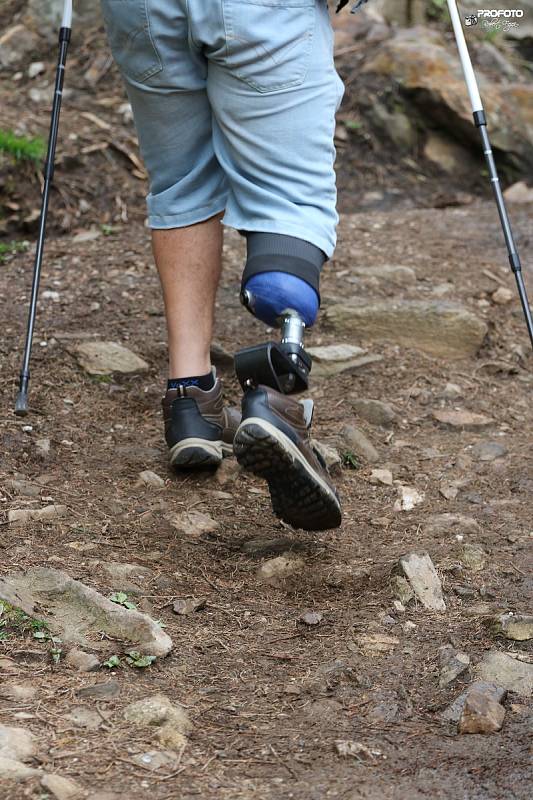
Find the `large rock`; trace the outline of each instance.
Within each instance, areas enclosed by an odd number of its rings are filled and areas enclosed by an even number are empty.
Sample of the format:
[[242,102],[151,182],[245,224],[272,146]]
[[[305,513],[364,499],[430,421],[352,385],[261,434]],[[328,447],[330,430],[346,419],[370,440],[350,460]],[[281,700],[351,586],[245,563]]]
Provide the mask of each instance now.
[[506,653],[494,651],[486,654],[482,661],[478,664],[476,672],[483,680],[494,683],[506,689],[525,697],[531,697],[533,693],[533,664],[519,660]]
[[23,61],[26,62],[31,53],[37,49],[39,42],[39,38],[35,33],[24,26],[19,24],[9,28],[0,37],[0,67],[9,68],[13,68]]
[[145,373],[150,367],[145,361],[130,350],[119,343],[113,342],[88,341],[75,344],[67,349],[75,356],[81,367],[90,375],[109,375],[113,373],[129,374],[134,373]]
[[[472,125],[472,112],[456,49],[447,49],[444,38],[434,31],[429,34],[425,28],[420,27],[398,32],[394,38],[385,42],[377,49],[375,57],[366,62],[363,72],[376,73],[398,83],[401,89],[422,112],[430,115],[442,131],[448,132],[451,137],[479,146],[477,129]],[[531,87],[519,83],[512,86],[494,84],[478,71],[478,79],[490,126],[493,146],[504,151],[520,166],[533,165],[533,141],[528,110],[527,101],[530,97]]]
[[[159,625],[147,615],[132,609],[128,609],[104,597],[95,590],[72,578],[62,571],[45,568],[34,568],[25,573],[15,574],[0,580],[0,599],[20,608],[31,616],[37,616],[48,624],[51,631],[60,636],[63,642],[87,647],[91,649],[103,649],[109,647],[100,635],[104,633],[112,638],[126,642],[131,648],[143,653],[156,656],[166,656],[172,648],[172,641]],[[40,608],[46,608],[46,613],[41,612]]]
[[475,355],[479,349],[487,332],[487,325],[466,308],[458,304],[444,301],[420,301],[411,300],[400,302],[380,302],[372,304],[351,302],[333,305],[325,310],[325,318],[337,333],[345,336],[351,335],[372,341],[389,341],[426,352],[439,357],[452,358],[461,358]]

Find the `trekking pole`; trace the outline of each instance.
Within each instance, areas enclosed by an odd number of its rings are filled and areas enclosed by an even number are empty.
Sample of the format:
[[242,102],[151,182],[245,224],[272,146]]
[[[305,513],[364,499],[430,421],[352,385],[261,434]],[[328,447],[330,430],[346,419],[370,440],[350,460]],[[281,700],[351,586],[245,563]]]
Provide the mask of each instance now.
[[53,179],[54,165],[63,87],[68,48],[71,36],[72,18],[72,0],[64,0],[63,16],[59,33],[59,51],[47,152],[44,168],[44,184],[42,194],[38,236],[35,255],[31,297],[22,369],[20,375],[19,392],[16,399],[15,414],[24,417],[28,411],[28,390],[30,375],[29,369],[35,321],[40,278],[44,247],[50,192]]
[[477,83],[458,10],[456,0],[447,0],[462,67],[472,107],[474,122],[480,133],[482,144],[505,241],[507,248],[510,266],[515,276],[519,295],[531,343],[533,348],[533,321],[525,285],[523,279],[520,259],[515,243],[500,183],[487,129],[487,122]]

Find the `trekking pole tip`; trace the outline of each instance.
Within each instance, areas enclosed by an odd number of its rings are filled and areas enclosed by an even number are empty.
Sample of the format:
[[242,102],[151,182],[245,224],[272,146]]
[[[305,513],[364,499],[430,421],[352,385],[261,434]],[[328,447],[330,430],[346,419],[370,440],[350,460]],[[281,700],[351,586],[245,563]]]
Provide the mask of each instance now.
[[28,395],[27,391],[20,390],[18,394],[16,400],[14,413],[18,416],[26,416],[28,412]]

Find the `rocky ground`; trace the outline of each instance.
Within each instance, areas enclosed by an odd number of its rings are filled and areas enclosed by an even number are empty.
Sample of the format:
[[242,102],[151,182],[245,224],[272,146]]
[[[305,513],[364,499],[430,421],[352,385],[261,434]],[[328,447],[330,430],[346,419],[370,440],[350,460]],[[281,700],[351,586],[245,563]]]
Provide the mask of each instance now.
[[[316,401],[315,436],[329,463],[345,509],[342,529],[317,535],[292,530],[273,518],[264,485],[227,459],[216,473],[173,474],[167,466],[160,407],[166,360],[162,306],[143,221],[144,177],[118,84],[98,51],[92,52],[89,40],[75,62],[45,262],[32,369],[31,414],[23,420],[12,415],[25,329],[32,255],[21,245],[1,257],[0,298],[2,312],[0,411],[0,794],[3,800],[125,800],[190,798],[404,800],[525,800],[531,796],[533,660],[531,405],[533,362],[496,215],[475,166],[468,179],[430,165],[419,145],[394,163],[394,144],[350,126],[374,90],[373,77],[345,101],[338,138],[341,222],[338,249],[323,278],[323,311],[307,342],[315,358],[310,396]],[[237,296],[244,255],[242,238],[227,230],[213,359],[224,380],[228,402],[240,402],[230,356],[236,348],[262,340],[264,328],[241,309]],[[37,177],[30,169],[19,183],[2,183],[4,241],[32,238]],[[21,121],[29,132],[45,128],[46,104],[39,96],[21,113],[8,72],[0,74],[0,94],[9,126]],[[531,292],[531,205],[525,185],[509,205]],[[45,74],[20,77],[21,97],[42,88],[52,61],[45,61]],[[99,63],[98,91],[80,76]],[[1,173],[12,181],[13,164]]]
[[[227,460],[216,474],[172,475],[166,467],[159,404],[165,366],[161,305],[144,229],[130,226],[99,238],[61,238],[50,242],[43,283],[32,382],[31,415],[22,421],[12,415],[25,312],[27,256],[15,254],[2,269],[4,327],[0,470],[4,513],[0,530],[4,607],[2,618],[0,769],[7,776],[6,756],[18,763],[22,783],[4,782],[6,798],[84,797],[178,797],[528,798],[531,784],[531,618],[519,618],[532,609],[530,410],[532,360],[505,264],[492,205],[475,208],[345,216],[341,222],[339,249],[324,282],[324,313],[309,342],[315,349],[317,373],[311,392],[317,403],[315,436],[327,450],[346,513],[341,530],[317,536],[291,530],[273,519],[264,486]],[[260,326],[238,307],[237,290],[243,254],[239,235],[228,233],[214,354],[232,402],[239,399],[227,352],[260,337]],[[141,358],[129,375],[110,374],[104,342],[117,342]],[[527,213],[514,213],[522,244],[528,241]],[[70,789],[54,788],[52,774],[74,782]],[[138,619],[129,602],[164,628]],[[328,372],[336,373],[333,399]],[[134,704],[155,697],[147,709]],[[455,702],[467,691],[465,708]],[[359,325],[362,310],[371,323]]]

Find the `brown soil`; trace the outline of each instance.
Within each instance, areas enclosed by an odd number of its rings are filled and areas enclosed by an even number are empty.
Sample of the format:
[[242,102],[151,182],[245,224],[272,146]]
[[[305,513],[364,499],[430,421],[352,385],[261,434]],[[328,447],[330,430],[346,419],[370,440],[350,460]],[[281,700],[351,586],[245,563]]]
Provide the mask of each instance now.
[[[481,602],[493,609],[532,610],[531,547],[531,395],[533,364],[518,302],[497,306],[489,299],[500,283],[512,288],[494,205],[478,201],[464,209],[418,209],[342,215],[337,253],[323,280],[323,306],[348,295],[369,300],[444,296],[462,302],[489,323],[489,334],[478,357],[458,362],[441,360],[390,344],[367,344],[385,360],[354,375],[340,376],[333,388],[317,381],[310,392],[316,401],[315,436],[334,445],[345,422],[363,427],[396,479],[427,493],[424,503],[411,512],[393,512],[396,488],[369,484],[370,465],[342,469],[335,477],[344,505],[344,524],[340,530],[315,536],[289,529],[273,518],[264,485],[243,473],[223,487],[211,473],[171,474],[166,464],[160,407],[166,360],[161,298],[143,223],[142,185],[131,159],[110,147],[80,157],[80,145],[102,141],[102,133],[75,114],[97,102],[85,87],[65,112],[63,131],[77,131],[79,140],[62,140],[63,164],[53,202],[54,232],[47,245],[42,288],[59,292],[59,301],[41,300],[32,366],[31,415],[22,421],[12,414],[23,343],[31,268],[31,254],[9,255],[0,272],[2,310],[0,438],[0,575],[31,566],[58,567],[107,595],[115,589],[97,562],[137,563],[153,570],[135,602],[164,624],[175,645],[172,654],[143,671],[127,667],[114,671],[121,693],[110,702],[82,701],[113,715],[97,733],[75,728],[64,716],[79,703],[78,688],[110,678],[108,669],[82,676],[62,661],[54,666],[46,647],[20,634],[0,642],[1,681],[35,685],[38,699],[26,704],[0,699],[0,722],[30,728],[38,737],[43,768],[74,778],[88,790],[112,791],[126,799],[243,798],[414,800],[525,800],[531,796],[531,709],[527,700],[510,694],[503,730],[497,734],[460,736],[442,724],[439,713],[461,692],[468,679],[441,690],[438,681],[438,649],[449,642],[470,654],[474,666],[488,649],[528,651],[528,645],[497,640],[471,610]],[[152,773],[132,762],[133,756],[155,748],[148,732],[121,722],[121,711],[128,702],[160,691],[187,708],[195,728],[178,770]],[[442,579],[448,610],[441,615],[413,608],[402,614],[393,609],[389,577],[400,555],[421,548],[429,551]],[[263,327],[239,308],[238,291],[244,248],[239,236],[227,230],[216,338],[229,352],[265,337]],[[70,342],[93,337],[122,342],[150,362],[147,377],[91,380],[68,352]],[[487,550],[487,566],[479,573],[460,569],[456,536],[431,534],[425,528],[432,513],[464,513],[480,522],[480,534],[469,537]],[[255,573],[264,559],[287,550],[298,551],[307,567],[298,580],[282,589],[260,586]],[[444,430],[431,417],[433,408],[466,408],[492,417],[493,427],[481,433]],[[197,537],[179,536],[165,518],[170,511],[201,509],[221,523],[218,533]],[[399,414],[391,430],[372,427],[355,416],[349,401],[356,395],[393,403]],[[417,282],[407,287],[354,278],[354,265],[402,264],[416,269]],[[6,523],[8,509],[52,503],[68,506],[66,520],[17,528]],[[111,222],[114,230],[89,242],[56,235],[63,213],[70,213],[71,232]],[[361,633],[383,633],[399,639],[391,651],[365,656],[355,639]],[[356,740],[379,752],[372,762],[341,758],[334,749],[336,740]],[[47,796],[36,780],[0,789],[3,800],[43,800]],[[474,460],[471,445],[488,438],[505,444],[508,456],[489,463]],[[19,473],[41,486],[40,498],[14,497],[5,482]],[[532,236],[526,211],[512,209],[518,242],[525,255]],[[128,203],[128,224],[103,200],[120,172],[122,182],[115,191]],[[206,597],[205,608],[183,618],[172,612],[174,598]],[[139,471],[152,469],[167,480],[161,491],[137,486]],[[311,344],[338,342],[323,317],[307,341]],[[229,401],[237,403],[240,395],[230,366],[220,365]],[[242,545],[255,538],[276,540],[269,550],[250,555]],[[298,622],[306,608],[323,613],[321,624],[311,628]],[[438,487],[454,480],[461,481],[457,498],[446,501]],[[461,398],[448,401],[442,392],[449,381],[462,387]],[[80,194],[89,197],[90,210],[76,218]],[[21,111],[11,97],[4,114],[14,120]],[[34,442],[49,437],[50,455],[43,456]],[[100,106],[97,114],[107,121],[115,112]],[[467,599],[455,593],[458,585],[473,590]],[[353,206],[353,198],[341,194],[341,207]],[[4,82],[0,94],[3,107],[10,88]],[[109,655],[120,651],[119,644],[109,641]],[[408,619],[417,625],[410,633],[402,627]],[[67,172],[70,157],[81,161]],[[43,128],[44,110],[35,125]]]

